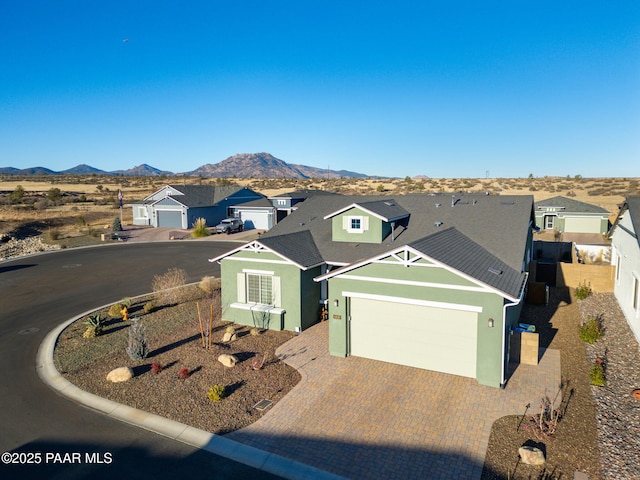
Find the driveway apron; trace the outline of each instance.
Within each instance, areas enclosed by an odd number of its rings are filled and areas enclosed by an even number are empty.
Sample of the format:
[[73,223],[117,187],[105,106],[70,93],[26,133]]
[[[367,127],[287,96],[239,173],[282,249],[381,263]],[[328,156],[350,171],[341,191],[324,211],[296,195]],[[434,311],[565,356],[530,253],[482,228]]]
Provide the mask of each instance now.
[[513,414],[523,414],[528,403],[535,410],[543,397],[555,398],[561,381],[560,352],[556,350],[542,350],[539,366],[519,365],[505,389],[482,386],[472,379],[355,357],[331,357],[328,352],[328,322],[324,322],[309,329],[280,347],[276,354],[301,373],[302,381],[255,424],[225,436],[231,439],[343,476],[356,479],[395,479],[418,478],[441,479],[480,479],[492,424],[500,417]]

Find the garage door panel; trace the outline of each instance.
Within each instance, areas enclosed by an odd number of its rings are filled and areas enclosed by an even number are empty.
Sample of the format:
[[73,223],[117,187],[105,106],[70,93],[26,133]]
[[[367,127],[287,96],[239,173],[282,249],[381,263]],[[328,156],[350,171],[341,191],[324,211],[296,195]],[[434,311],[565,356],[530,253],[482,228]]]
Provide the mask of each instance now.
[[158,210],[156,215],[158,216],[157,221],[158,227],[162,227],[177,228],[182,229],[182,212],[178,211]]
[[241,220],[244,222],[245,230],[258,229],[269,229],[269,217],[267,212],[259,211],[254,211],[240,210],[239,212]]
[[476,378],[477,313],[473,312],[460,311],[366,299],[352,298],[350,332],[352,355],[420,368]]
[[571,217],[565,218],[565,222],[564,231],[567,233],[600,233],[601,222],[599,218],[587,217]]

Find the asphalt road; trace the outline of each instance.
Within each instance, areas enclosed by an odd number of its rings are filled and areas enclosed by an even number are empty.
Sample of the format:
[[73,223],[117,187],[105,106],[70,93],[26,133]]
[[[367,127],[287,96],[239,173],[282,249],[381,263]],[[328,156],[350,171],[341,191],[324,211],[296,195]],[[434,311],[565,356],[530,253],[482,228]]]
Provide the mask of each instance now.
[[219,275],[219,266],[206,260],[234,248],[238,243],[217,242],[173,242],[142,244],[131,243],[65,251],[22,258],[0,264],[0,454],[8,451],[19,464],[6,465],[0,462],[0,479],[30,479],[120,478],[124,480],[177,478],[200,479],[273,479],[277,477],[110,418],[78,405],[56,394],[41,382],[35,370],[35,358],[40,343],[51,329],[70,318],[93,308],[150,291],[153,275],[165,273],[171,266],[186,270],[189,281],[197,281],[206,275]]

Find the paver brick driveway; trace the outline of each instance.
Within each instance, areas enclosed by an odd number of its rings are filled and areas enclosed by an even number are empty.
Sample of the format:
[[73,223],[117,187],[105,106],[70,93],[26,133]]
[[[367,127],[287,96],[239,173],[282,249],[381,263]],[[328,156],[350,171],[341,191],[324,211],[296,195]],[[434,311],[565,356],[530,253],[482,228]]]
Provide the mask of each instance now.
[[247,428],[228,434],[228,438],[308,464],[345,477],[357,479],[476,479],[480,477],[492,424],[497,419],[506,415],[523,413],[528,402],[534,408],[545,395],[554,398],[561,382],[560,351],[545,350],[538,366],[520,365],[504,390],[479,385],[475,380],[355,357],[339,358],[328,354],[328,321],[313,327],[280,347],[278,355],[301,372],[302,381],[265,416]]

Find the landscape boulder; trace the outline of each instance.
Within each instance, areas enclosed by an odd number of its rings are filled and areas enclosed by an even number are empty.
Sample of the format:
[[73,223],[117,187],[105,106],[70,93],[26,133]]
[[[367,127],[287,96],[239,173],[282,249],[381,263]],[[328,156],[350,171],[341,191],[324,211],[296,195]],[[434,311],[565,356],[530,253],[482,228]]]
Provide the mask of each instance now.
[[114,383],[123,382],[130,380],[133,376],[133,370],[128,367],[122,367],[114,369],[107,374],[107,380]]
[[533,446],[524,445],[519,448],[519,454],[523,463],[529,465],[541,465],[545,464],[544,454],[541,449]]
[[227,332],[226,332],[223,337],[223,341],[224,343],[236,340],[237,337],[235,333]]
[[235,366],[238,362],[238,358],[233,355],[227,354],[223,354],[218,357],[218,361],[226,367],[230,368]]

